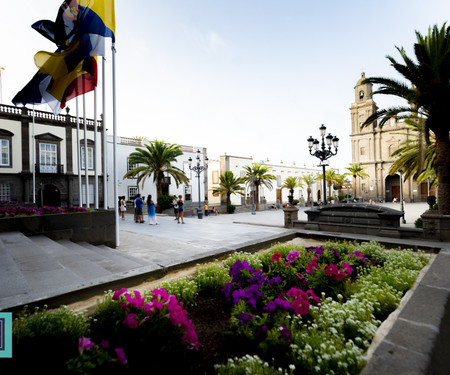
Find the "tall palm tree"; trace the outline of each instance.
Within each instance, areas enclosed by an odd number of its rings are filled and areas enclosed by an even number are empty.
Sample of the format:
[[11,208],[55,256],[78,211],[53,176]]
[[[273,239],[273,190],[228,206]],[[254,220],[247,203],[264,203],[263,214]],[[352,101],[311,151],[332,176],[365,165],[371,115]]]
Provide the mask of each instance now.
[[254,163],[250,166],[245,166],[243,167],[246,173],[243,179],[249,186],[255,185],[255,193],[254,198],[256,202],[256,210],[258,211],[260,210],[259,197],[259,190],[260,186],[264,185],[271,190],[273,186],[271,181],[276,179],[275,175],[270,174],[271,167],[258,163]]
[[428,35],[424,36],[416,31],[417,41],[414,45],[414,51],[417,62],[408,57],[403,48],[397,48],[404,63],[399,63],[392,56],[387,56],[395,70],[409,82],[405,83],[390,78],[374,77],[366,79],[362,82],[382,85],[373,94],[379,94],[392,95],[406,100],[408,105],[392,107],[380,110],[369,116],[362,126],[367,126],[378,120],[381,128],[391,117],[402,118],[408,117],[412,114],[419,117],[423,116],[425,120],[425,133],[428,139],[431,130],[435,134],[436,156],[436,163],[438,178],[438,192],[439,210],[441,214],[450,215],[450,104],[450,28],[445,24],[440,28],[436,25],[428,30]]
[[309,174],[308,174],[301,177],[301,180],[305,183],[307,192],[307,201],[306,205],[309,206],[311,206],[311,188],[316,179],[313,175]]
[[143,188],[145,181],[153,175],[153,180],[156,184],[157,192],[157,211],[161,212],[160,198],[162,194],[162,189],[164,182],[165,172],[172,177],[178,187],[182,183],[189,183],[189,179],[182,170],[177,167],[172,165],[183,153],[180,146],[175,144],[168,144],[163,141],[155,140],[154,142],[145,144],[143,148],[135,148],[135,152],[132,152],[129,156],[129,160],[130,164],[137,164],[138,166],[125,174],[123,178],[133,178],[137,176],[137,184],[142,183]]
[[342,190],[345,183],[345,178],[347,177],[343,174],[336,174],[334,178],[333,187],[334,189],[338,191],[338,196],[342,195]]
[[226,196],[227,205],[231,205],[231,195],[234,194],[246,195],[241,191],[245,189],[240,185],[244,181],[239,177],[235,176],[232,171],[227,170],[224,174],[220,175],[219,180],[219,185],[211,190],[213,194],[220,194],[221,197]]
[[294,176],[290,176],[286,178],[283,185],[282,184],[282,188],[285,188],[289,190],[290,194],[288,197],[289,201],[292,205],[293,202],[294,190],[296,187],[303,187],[303,186],[299,178]]
[[349,167],[345,168],[350,172],[345,174],[353,176],[353,181],[354,191],[353,195],[356,199],[356,180],[358,177],[363,179],[369,176],[365,171],[365,168],[363,167],[358,163],[351,163]]

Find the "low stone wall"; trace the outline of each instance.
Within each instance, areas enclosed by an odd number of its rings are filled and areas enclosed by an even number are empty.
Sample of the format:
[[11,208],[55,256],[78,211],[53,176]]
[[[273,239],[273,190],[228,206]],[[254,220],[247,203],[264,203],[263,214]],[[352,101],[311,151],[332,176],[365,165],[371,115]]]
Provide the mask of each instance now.
[[377,345],[361,375],[399,375],[403,374],[416,375],[449,375],[450,363],[450,273],[450,245],[441,249],[404,306],[400,311],[386,335]]
[[432,240],[445,241],[450,241],[450,215],[442,215],[436,210],[428,210],[421,215],[423,223],[424,238]]
[[42,234],[54,240],[67,239],[76,242],[80,242],[84,241],[96,245],[103,244],[111,247],[115,247],[116,236],[115,233],[116,229],[115,210],[96,210],[85,212],[56,214],[52,215],[28,216],[21,216],[9,218],[0,218],[0,232],[19,231],[28,236]]

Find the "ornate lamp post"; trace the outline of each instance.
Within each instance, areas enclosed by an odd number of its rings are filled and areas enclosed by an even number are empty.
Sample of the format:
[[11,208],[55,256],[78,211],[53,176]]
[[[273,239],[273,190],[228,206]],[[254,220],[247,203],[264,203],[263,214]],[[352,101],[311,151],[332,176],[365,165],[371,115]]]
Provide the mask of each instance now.
[[204,162],[204,166],[200,165],[200,160],[201,162],[200,155],[200,151],[198,148],[197,152],[196,161],[196,165],[192,167],[192,159],[190,156],[188,160],[189,165],[189,169],[194,171],[196,174],[197,179],[198,177],[198,219],[202,219],[203,217],[203,211],[201,207],[201,203],[200,182],[200,173],[207,169],[208,159],[209,158],[205,157]]
[[[339,140],[335,135],[334,137],[329,133],[325,138],[326,131],[326,127],[322,124],[319,129],[322,140],[321,144],[317,139],[313,139],[311,135],[308,139],[308,145],[310,154],[320,159],[321,161],[321,165],[323,168],[323,190],[324,192],[323,197],[324,205],[327,204],[326,183],[325,169],[326,165],[324,161],[337,154],[337,149],[339,144]],[[335,149],[334,153],[331,149],[333,145]],[[313,146],[314,148],[314,152],[312,152]]]

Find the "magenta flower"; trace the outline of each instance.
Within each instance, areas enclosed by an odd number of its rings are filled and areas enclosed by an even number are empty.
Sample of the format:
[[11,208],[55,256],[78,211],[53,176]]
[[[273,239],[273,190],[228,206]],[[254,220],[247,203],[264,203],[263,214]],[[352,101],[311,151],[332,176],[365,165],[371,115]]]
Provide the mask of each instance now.
[[139,325],[139,323],[137,315],[133,313],[129,313],[126,317],[124,321],[122,323],[127,326],[131,329],[134,329],[138,327]]
[[90,339],[86,337],[81,337],[83,338],[79,338],[78,343],[78,347],[80,354],[82,354],[84,350],[88,350],[92,348],[95,344]]
[[295,261],[295,259],[296,259],[300,256],[300,252],[296,250],[291,250],[287,256],[286,259],[291,262]]
[[115,300],[119,300],[121,295],[128,290],[125,288],[121,288],[123,289],[116,290],[113,295],[112,299]]
[[316,262],[316,257],[312,262],[308,262],[308,264],[306,270],[307,273],[311,274],[313,270],[318,269],[320,269],[320,267]]
[[127,365],[127,359],[125,355],[123,348],[116,348],[115,351],[117,355],[117,362],[118,362],[125,366]]
[[271,258],[272,261],[279,262],[282,257],[280,253],[274,253]]
[[141,295],[139,291],[134,291],[134,296],[133,296],[130,294],[125,294],[125,296],[130,306],[134,308],[144,308],[145,298],[141,297]]

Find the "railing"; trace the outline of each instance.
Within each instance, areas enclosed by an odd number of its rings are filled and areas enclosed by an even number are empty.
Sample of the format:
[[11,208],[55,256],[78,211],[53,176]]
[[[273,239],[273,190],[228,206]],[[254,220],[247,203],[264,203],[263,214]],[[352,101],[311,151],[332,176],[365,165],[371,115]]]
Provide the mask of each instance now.
[[[50,112],[35,110],[34,115],[35,119],[40,119],[54,121],[64,123],[68,121],[71,123],[77,123],[77,117],[63,114],[55,115]],[[24,106],[20,107],[5,105],[0,103],[0,114],[10,114],[32,118],[33,116],[33,110]],[[94,126],[95,122],[93,119],[86,119],[86,125]],[[84,119],[80,116],[78,120],[80,124],[84,125]],[[102,120],[97,120],[97,126],[101,128]]]
[[60,164],[61,165],[55,164],[40,164],[36,163],[35,168],[36,173],[49,174],[64,174],[64,165]]

